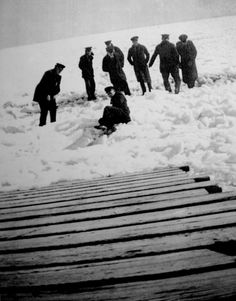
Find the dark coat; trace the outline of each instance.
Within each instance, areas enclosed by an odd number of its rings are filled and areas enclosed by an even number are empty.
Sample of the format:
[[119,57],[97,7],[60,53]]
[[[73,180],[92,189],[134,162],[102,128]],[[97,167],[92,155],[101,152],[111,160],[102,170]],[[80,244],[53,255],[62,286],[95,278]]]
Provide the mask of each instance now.
[[103,59],[102,68],[104,72],[108,72],[110,76],[110,80],[113,85],[114,85],[121,80],[125,80],[126,82],[126,76],[123,70],[118,56],[117,53],[114,53],[114,57],[112,58],[108,55],[106,55]]
[[179,63],[179,55],[176,49],[175,45],[166,40],[157,45],[153,54],[150,61],[149,66],[150,67],[152,66],[158,54],[160,57],[160,73],[172,70],[177,67],[178,67]]
[[185,42],[180,41],[176,43],[177,50],[181,58],[181,66],[182,70],[183,82],[188,83],[197,79],[198,75],[196,64],[195,60],[197,55],[197,51],[192,41],[189,40]]
[[84,55],[80,57],[79,65],[78,65],[79,67],[82,71],[82,77],[85,79],[90,79],[94,77],[94,73],[92,61],[94,56],[85,54]]
[[124,121],[122,122],[129,122],[130,120],[130,112],[129,108],[127,104],[127,101],[124,95],[120,92],[116,92],[114,96],[111,99],[111,103],[113,107],[119,108],[122,112],[124,117]]
[[148,64],[149,58],[150,57],[149,53],[147,49],[144,45],[138,44],[139,45],[135,46],[134,45],[129,49],[127,59],[132,66],[134,66],[134,67],[135,74],[138,82],[142,81],[151,82],[151,80],[147,64]]
[[120,48],[116,46],[112,46],[114,47],[114,51],[117,55],[121,66],[123,69],[124,65],[124,55]]
[[46,100],[47,96],[50,96],[51,98],[60,92],[60,88],[61,76],[55,72],[55,69],[52,69],[45,72],[41,80],[37,86],[36,87],[33,99],[33,101],[39,102],[43,102]]

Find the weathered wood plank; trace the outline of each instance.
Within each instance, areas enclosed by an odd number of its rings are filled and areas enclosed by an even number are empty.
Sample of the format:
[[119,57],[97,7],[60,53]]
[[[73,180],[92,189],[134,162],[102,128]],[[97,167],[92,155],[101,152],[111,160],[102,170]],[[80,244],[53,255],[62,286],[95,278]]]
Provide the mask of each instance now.
[[[139,211],[132,207],[112,210],[105,210],[102,212],[86,212],[62,216],[51,217],[36,219],[1,223],[0,240],[14,239],[17,238],[38,237],[68,233],[78,232],[98,230],[99,229],[105,229],[150,223],[159,222],[167,220],[172,220],[197,216],[209,215],[217,213],[235,212],[235,218],[236,216],[236,196],[234,200],[200,205],[195,203],[195,206],[185,206],[184,208],[166,209],[163,206],[162,211],[159,203],[154,203],[145,205],[144,211]],[[165,203],[161,205],[166,206]]]
[[30,268],[40,268],[50,266],[66,265],[113,260],[117,260],[127,258],[131,258],[139,256],[146,256],[149,254],[155,255],[166,253],[177,252],[197,248],[207,248],[213,245],[217,241],[224,241],[236,239],[236,227],[221,228],[180,234],[168,235],[161,237],[156,237],[130,241],[125,241],[107,244],[93,245],[84,246],[72,248],[56,249],[21,253],[17,253],[0,255],[0,270],[14,270]]
[[93,181],[89,180],[85,182],[81,183],[59,186],[55,186],[51,187],[49,186],[41,188],[36,189],[20,190],[16,192],[9,191],[1,194],[0,197],[0,201],[5,201],[13,199],[19,199],[23,197],[33,196],[39,194],[47,194],[49,195],[59,191],[71,190],[76,189],[99,189],[100,187],[117,185],[120,186],[124,185],[128,183],[131,185],[136,182],[144,182],[150,180],[167,180],[174,177],[189,177],[189,175],[181,171],[174,171],[176,172],[158,174],[160,173],[153,173],[149,175],[140,175],[136,177],[128,177],[124,176],[121,180],[112,180],[108,179],[102,180],[103,178],[99,181]]
[[33,206],[38,204],[36,203],[56,203],[55,206],[60,202],[64,202],[66,200],[72,200],[91,199],[94,203],[94,199],[103,201],[111,199],[118,199],[122,198],[135,197],[147,195],[160,194],[180,191],[203,188],[208,189],[215,189],[221,191],[220,189],[214,182],[210,181],[195,183],[193,179],[188,179],[190,180],[178,181],[171,183],[164,183],[158,184],[148,185],[144,187],[137,187],[133,189],[123,189],[117,190],[113,192],[93,193],[86,193],[82,194],[80,193],[68,194],[67,196],[60,194],[60,196],[56,195],[55,197],[47,198],[43,198],[39,197],[34,199],[35,200],[30,199],[23,201],[23,199],[20,203],[14,202],[4,203],[4,205],[0,205],[0,209],[8,208],[12,207],[17,208],[25,206]]
[[115,183],[111,185],[91,186],[85,187],[72,187],[65,189],[60,190],[56,190],[49,192],[38,191],[37,193],[27,193],[21,195],[6,199],[1,201],[1,205],[5,204],[3,203],[19,204],[23,201],[30,199],[32,201],[39,197],[42,199],[44,198],[51,199],[58,196],[58,194],[65,196],[69,194],[78,193],[85,194],[90,193],[94,193],[98,194],[102,193],[107,192],[113,193],[115,191],[119,191],[123,190],[124,192],[128,189],[133,190],[138,187],[143,187],[144,189],[152,185],[156,185],[165,183],[167,185],[170,183],[177,183],[177,186],[180,181],[186,182],[191,180],[191,182],[210,181],[209,177],[204,176],[200,177],[192,177],[184,175],[177,176],[164,178],[159,179],[159,178],[148,179],[144,181],[135,181],[131,183],[130,182],[126,182],[121,185],[119,183]]
[[58,234],[58,235],[24,239],[18,239],[6,241],[0,241],[0,253],[10,253],[23,252],[37,250],[54,249],[65,248],[65,246],[70,247],[106,243],[111,243],[119,241],[127,241],[154,237],[189,232],[199,231],[208,229],[228,227],[236,225],[236,212],[228,212],[226,213],[216,214],[172,220],[156,222],[152,223],[140,224],[115,228],[89,231],[76,233],[77,229],[74,229],[73,233]]
[[201,197],[204,196],[210,200],[214,199],[214,196],[216,196],[216,201],[221,195],[223,199],[234,197],[234,193],[208,194],[205,189],[197,189],[199,190],[180,191],[180,192],[164,194],[155,196],[146,196],[138,198],[132,198],[127,201],[126,199],[120,200],[109,200],[105,202],[93,203],[88,203],[82,201],[78,205],[78,201],[74,204],[70,202],[60,203],[60,206],[51,208],[50,207],[45,209],[44,205],[35,207],[25,207],[5,209],[1,210],[0,218],[0,222],[14,220],[37,218],[65,214],[73,212],[75,213],[106,209],[120,207],[129,207],[162,201],[170,201],[174,199],[180,199],[199,197],[201,203]]
[[154,202],[161,200],[169,200],[177,198],[191,197],[198,196],[209,195],[206,189],[203,188],[188,190],[159,194],[157,195],[151,193],[151,195],[147,194],[139,195],[136,197],[132,194],[127,195],[127,197],[116,197],[111,198],[107,197],[103,198],[97,198],[77,200],[61,201],[55,207],[55,203],[36,204],[31,206],[12,208],[1,209],[0,218],[5,219],[6,215],[13,213],[13,214],[24,213],[31,215],[31,212],[33,215],[37,212],[44,214],[51,213],[53,216],[54,212],[56,215],[59,209],[60,212],[65,212],[70,211],[79,207],[83,211],[90,211],[94,209],[96,210],[122,206],[131,206],[135,204]]
[[[42,288],[34,293],[30,292],[18,293],[7,296],[10,297],[24,301],[32,300],[37,301],[95,301],[121,301],[160,301],[174,301],[178,300],[185,301],[196,301],[223,300],[234,301],[236,294],[236,286],[235,282],[236,276],[236,268],[231,268],[229,269],[223,269],[215,271],[203,272],[191,275],[174,277],[166,279],[162,279],[143,281],[132,282],[112,285],[105,285],[101,287],[79,289],[73,288],[72,292],[62,290],[59,292],[54,290],[46,291]],[[14,299],[8,299],[12,301]]]
[[68,283],[76,283],[77,287],[82,287],[89,283],[111,283],[131,281],[133,278],[143,280],[147,277],[156,277],[163,278],[175,274],[185,275],[197,270],[201,271],[223,267],[235,267],[235,257],[214,252],[207,249],[200,249],[160,255],[147,256],[106,262],[91,263],[76,265],[44,268],[38,269],[22,270],[17,273],[9,271],[0,273],[0,287],[20,287],[58,285]]

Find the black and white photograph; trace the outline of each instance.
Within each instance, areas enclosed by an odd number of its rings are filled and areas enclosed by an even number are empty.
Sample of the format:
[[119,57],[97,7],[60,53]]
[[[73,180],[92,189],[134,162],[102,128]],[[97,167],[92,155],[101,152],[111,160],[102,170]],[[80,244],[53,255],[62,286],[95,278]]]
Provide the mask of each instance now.
[[57,301],[62,300],[73,301],[182,301],[235,300],[236,296],[236,33],[236,0],[0,0],[0,222],[0,301]]

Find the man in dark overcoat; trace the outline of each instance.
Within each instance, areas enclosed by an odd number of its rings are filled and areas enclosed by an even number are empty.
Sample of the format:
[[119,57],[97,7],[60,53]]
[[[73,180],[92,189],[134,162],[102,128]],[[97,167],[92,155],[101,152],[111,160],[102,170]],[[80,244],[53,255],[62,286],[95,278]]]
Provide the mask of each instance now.
[[171,88],[169,81],[169,74],[170,76],[170,73],[174,80],[175,84],[175,93],[178,94],[179,92],[180,86],[179,65],[179,55],[175,46],[175,45],[169,42],[169,35],[167,34],[163,34],[162,37],[162,42],[156,46],[155,50],[152,56],[149,65],[150,68],[152,66],[158,54],[160,57],[160,71],[162,75],[163,80],[165,89],[170,92],[172,91]]
[[111,47],[113,47],[114,51],[115,54],[116,52],[118,59],[119,57],[119,61],[122,68],[124,67],[124,55],[122,51],[119,47],[113,45],[113,44],[111,40],[106,41],[104,42],[106,46],[106,48]]
[[105,127],[109,130],[113,131],[114,129],[114,125],[116,124],[123,123],[127,123],[131,120],[130,117],[130,112],[129,108],[127,104],[127,101],[123,93],[115,90],[114,86],[110,86],[105,88],[105,91],[110,98],[111,100],[111,106],[107,106],[104,108],[103,117],[99,119],[99,126],[95,126],[95,128],[101,128]]
[[183,82],[187,84],[188,88],[193,88],[196,80],[198,78],[198,74],[195,59],[196,61],[197,52],[196,48],[192,41],[188,40],[188,36],[185,34],[183,34],[179,36],[179,40],[176,45],[176,47],[181,59],[181,65]]
[[57,63],[54,68],[45,72],[41,80],[37,86],[36,87],[33,99],[33,101],[38,102],[41,110],[40,117],[39,126],[43,126],[46,125],[46,122],[48,111],[50,112],[50,116],[51,122],[55,122],[56,120],[56,111],[57,107],[55,97],[60,91],[60,86],[61,78],[60,74],[65,67],[63,64]]
[[119,58],[118,54],[115,52],[113,46],[109,46],[105,49],[107,50],[107,54],[103,59],[102,68],[104,72],[108,72],[110,77],[110,80],[114,87],[117,91],[122,91],[127,95],[131,95],[129,87],[126,78],[126,76],[122,68]]
[[145,82],[147,83],[149,91],[153,90],[152,89],[151,80],[147,64],[148,64],[149,58],[149,53],[146,47],[145,46],[138,43],[138,36],[135,36],[131,38],[131,40],[133,44],[131,48],[129,49],[127,58],[129,62],[134,68],[135,74],[138,82],[140,83],[143,94],[144,95],[146,91]]
[[96,99],[95,92],[94,70],[93,69],[93,56],[92,47],[86,47],[85,49],[85,53],[84,55],[80,57],[79,66],[78,64],[79,67],[82,71],[82,77],[83,77],[85,82],[86,90],[88,96],[88,100],[94,100]]

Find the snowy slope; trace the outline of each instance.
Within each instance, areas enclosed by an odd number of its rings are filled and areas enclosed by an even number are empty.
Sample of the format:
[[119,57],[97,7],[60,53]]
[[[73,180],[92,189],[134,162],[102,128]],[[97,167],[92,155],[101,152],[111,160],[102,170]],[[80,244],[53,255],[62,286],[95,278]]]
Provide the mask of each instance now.
[[[0,55],[1,68],[0,73],[1,88],[0,93],[0,143],[1,147],[0,162],[0,190],[39,186],[62,180],[79,179],[89,179],[105,175],[145,170],[160,166],[189,164],[195,172],[205,172],[227,189],[236,185],[236,100],[236,16],[164,25],[76,38],[1,50]],[[104,40],[110,39],[123,50],[126,56],[131,43],[130,36],[139,34],[140,42],[147,46],[152,55],[161,33],[170,33],[171,41],[176,42],[180,33],[186,33],[194,42],[198,50],[197,64],[199,73],[199,86],[191,90],[182,84],[180,95],[168,94],[163,88],[161,76],[158,70],[158,59],[150,70],[155,90],[142,97],[132,68],[126,60],[125,70],[133,95],[127,98],[131,110],[132,122],[126,125],[120,125],[117,132],[108,137],[97,137],[97,132],[93,127],[102,113],[103,109],[109,102],[104,93],[104,87],[109,84],[109,77],[101,71],[102,58],[105,54]],[[67,66],[62,75],[61,92],[57,99],[59,105],[57,123],[53,124],[48,123],[46,127],[38,128],[39,106],[31,102],[35,85],[40,79],[44,71],[53,67],[56,62],[62,62]],[[95,59],[94,64],[98,98],[97,102],[88,102],[84,100],[84,84],[77,66],[79,58],[84,52],[84,46],[94,46]]]

